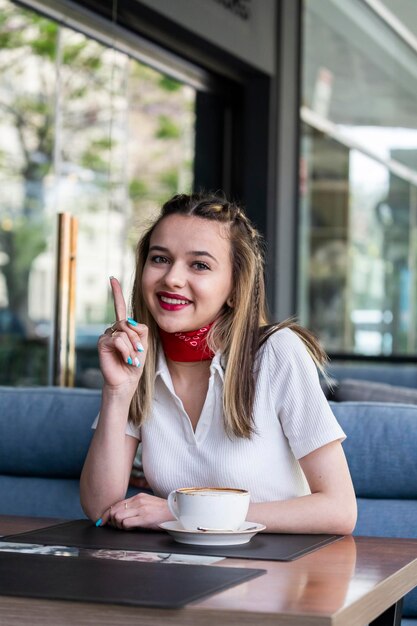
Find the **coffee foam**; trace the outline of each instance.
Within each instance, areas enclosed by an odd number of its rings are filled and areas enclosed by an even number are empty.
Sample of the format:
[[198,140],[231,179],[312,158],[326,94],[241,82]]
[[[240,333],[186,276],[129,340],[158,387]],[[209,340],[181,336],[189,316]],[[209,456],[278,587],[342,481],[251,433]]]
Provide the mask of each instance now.
[[179,493],[190,495],[245,495],[249,492],[243,489],[230,488],[224,487],[225,488],[219,487],[196,487],[192,488],[181,488],[176,491]]

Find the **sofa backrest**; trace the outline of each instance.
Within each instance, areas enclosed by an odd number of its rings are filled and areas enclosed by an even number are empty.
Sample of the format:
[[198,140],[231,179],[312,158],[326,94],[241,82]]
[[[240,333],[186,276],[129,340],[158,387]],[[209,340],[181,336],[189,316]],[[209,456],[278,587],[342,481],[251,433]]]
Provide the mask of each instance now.
[[70,389],[54,387],[32,388],[18,388],[0,387],[0,474],[19,476],[29,476],[63,478],[79,478],[92,436],[91,425],[99,410],[101,392],[98,390]]
[[417,365],[409,364],[393,364],[383,363],[379,364],[352,362],[341,362],[337,363],[332,361],[326,369],[329,377],[338,381],[345,379],[354,379],[384,383],[417,389]]
[[359,402],[331,403],[333,412],[347,435],[344,448],[348,461],[357,497],[392,499],[400,498],[417,499],[417,406],[385,403]]

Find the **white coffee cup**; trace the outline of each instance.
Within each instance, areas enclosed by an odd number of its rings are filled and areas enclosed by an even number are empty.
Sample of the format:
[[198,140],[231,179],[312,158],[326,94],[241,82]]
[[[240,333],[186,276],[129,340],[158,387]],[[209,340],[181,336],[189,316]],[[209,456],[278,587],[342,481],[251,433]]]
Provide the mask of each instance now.
[[238,530],[246,520],[250,499],[250,495],[248,491],[241,489],[213,487],[206,487],[180,488],[171,492],[168,497],[168,505],[171,512],[186,530],[197,530],[201,528],[209,530]]

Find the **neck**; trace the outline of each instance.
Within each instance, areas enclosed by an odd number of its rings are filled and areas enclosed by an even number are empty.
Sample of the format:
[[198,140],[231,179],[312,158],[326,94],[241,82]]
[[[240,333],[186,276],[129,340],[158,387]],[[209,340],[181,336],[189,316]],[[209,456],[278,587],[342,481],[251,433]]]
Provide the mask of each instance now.
[[182,380],[199,379],[201,376],[210,371],[211,360],[206,360],[198,362],[191,362],[175,361],[166,357],[168,369],[172,378],[176,378],[178,380]]

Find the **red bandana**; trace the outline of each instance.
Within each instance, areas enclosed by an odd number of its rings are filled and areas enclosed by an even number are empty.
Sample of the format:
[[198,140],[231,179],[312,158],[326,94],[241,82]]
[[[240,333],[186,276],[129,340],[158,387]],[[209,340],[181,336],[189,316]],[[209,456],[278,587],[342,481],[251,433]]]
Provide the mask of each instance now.
[[173,333],[169,333],[159,328],[159,333],[165,356],[174,361],[185,362],[194,362],[198,361],[209,360],[213,358],[214,354],[208,347],[206,342],[208,333],[214,322],[195,331],[190,331]]

